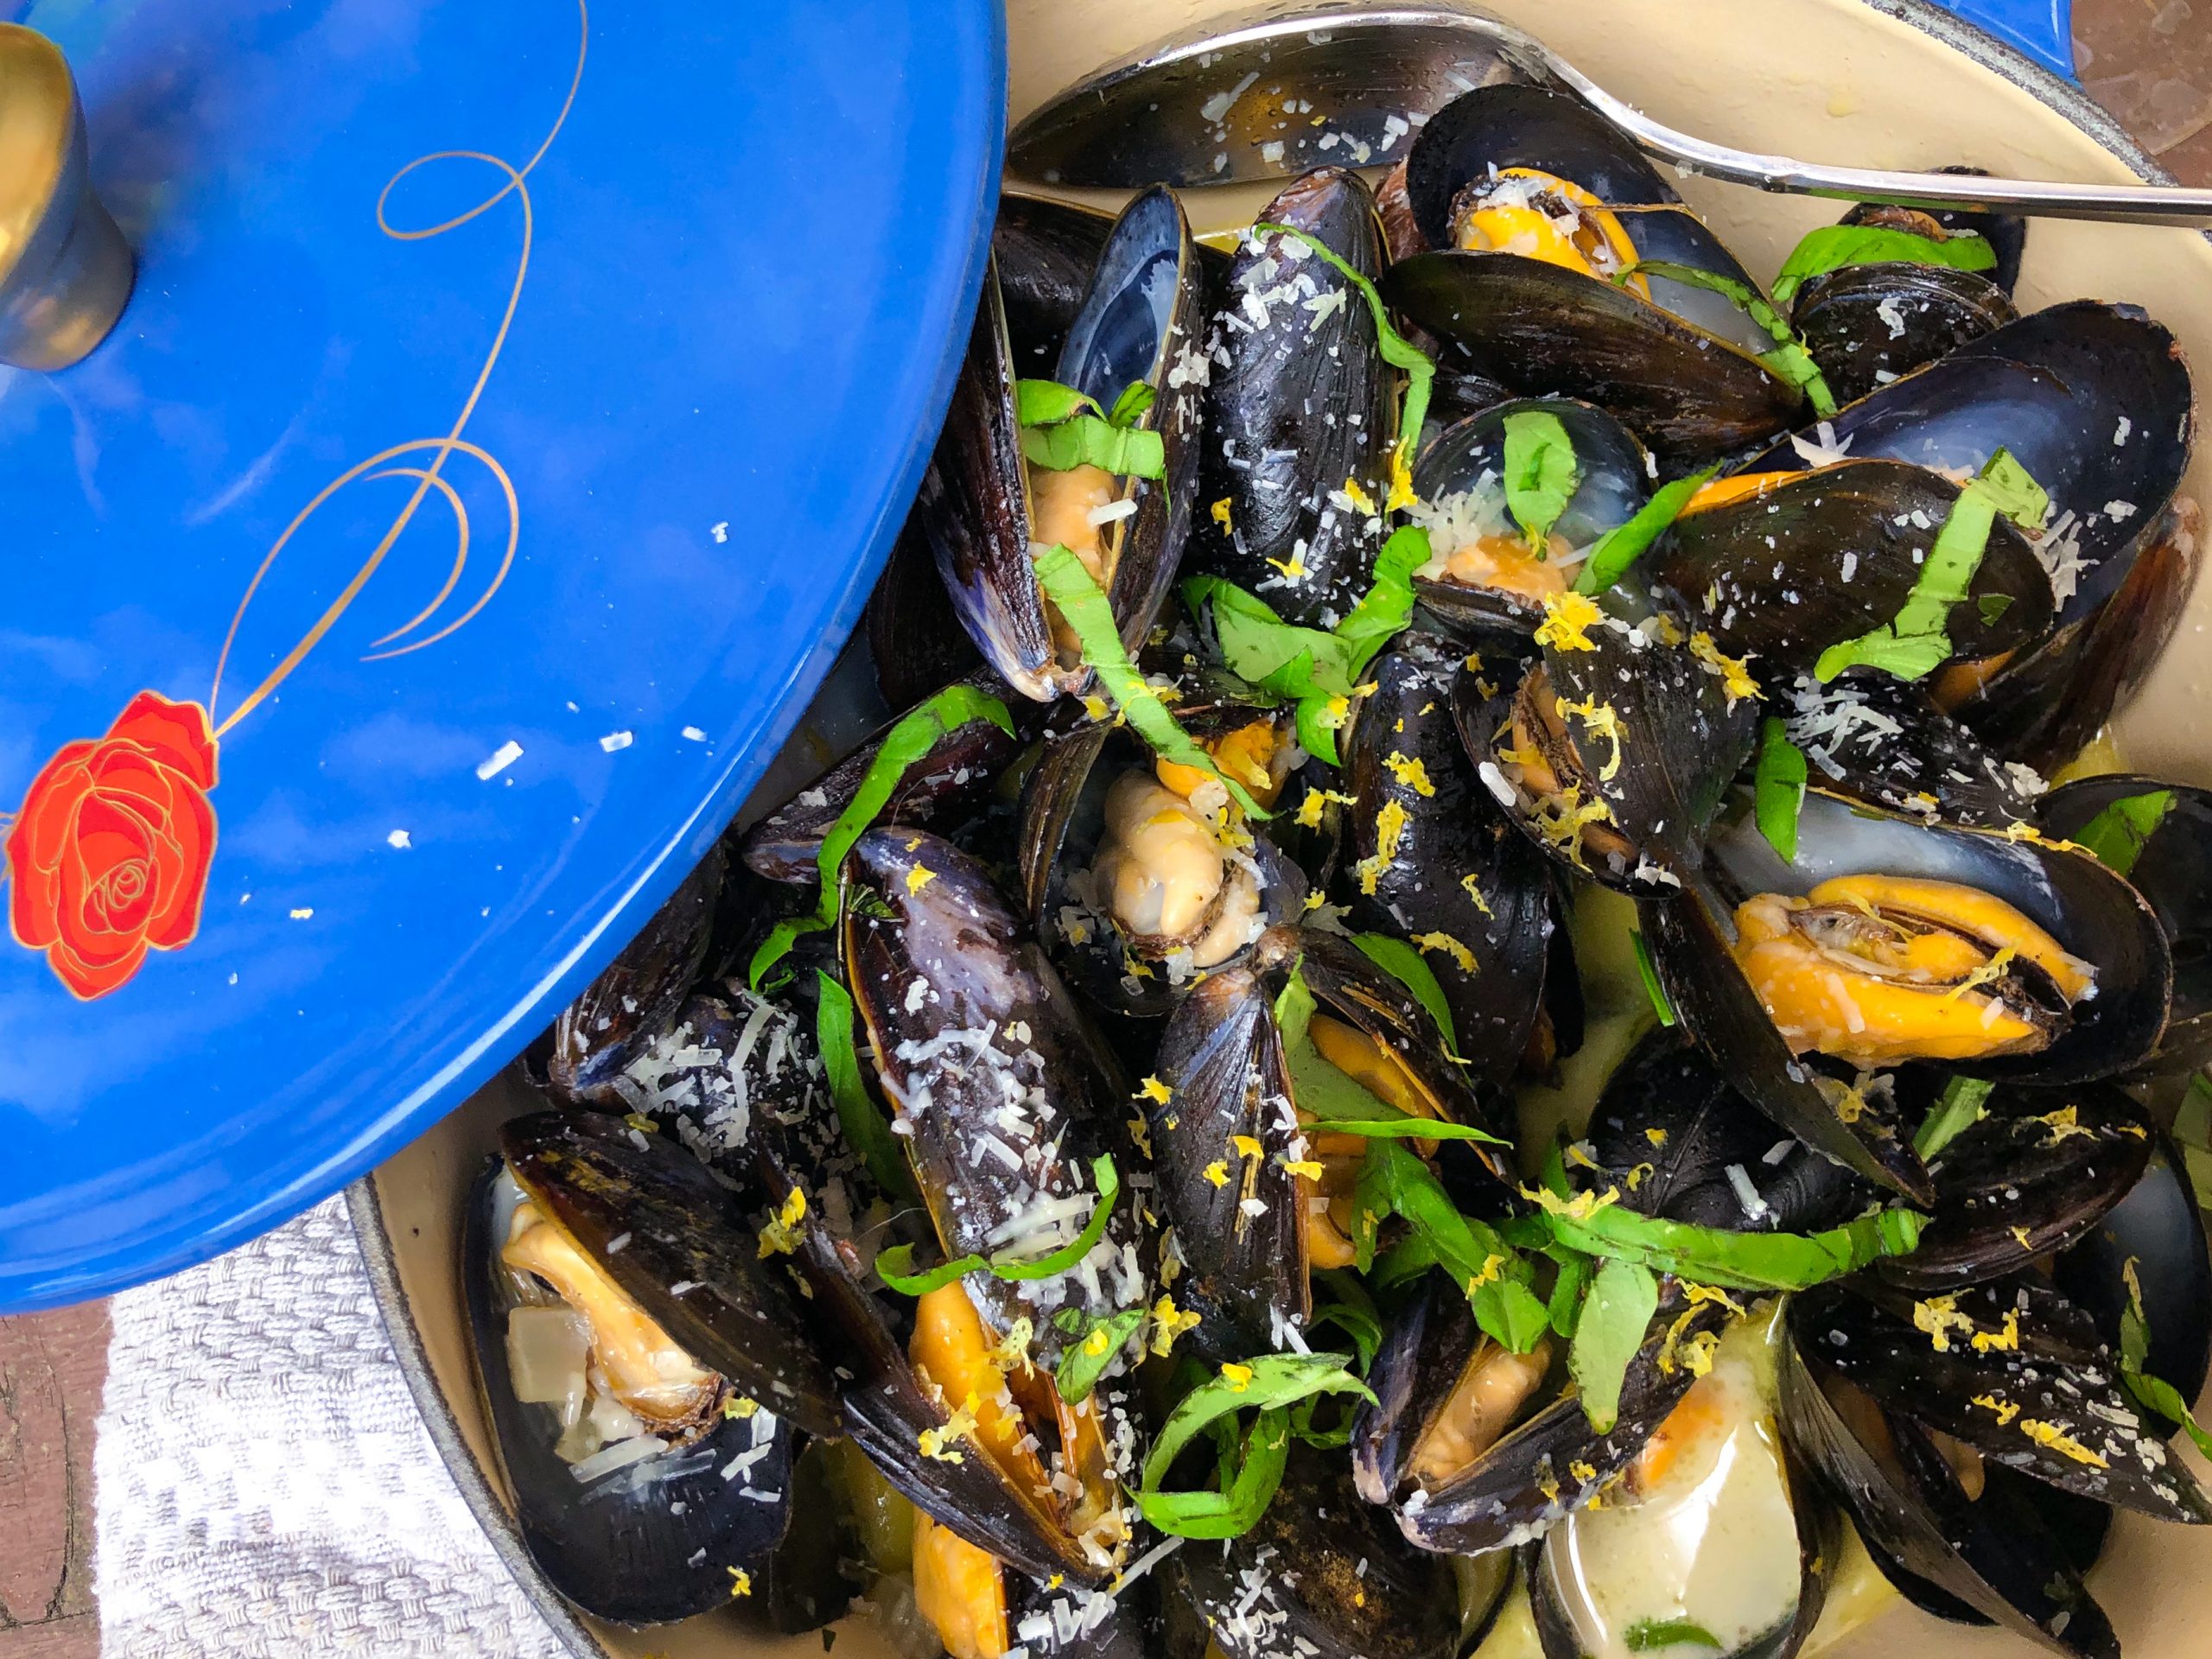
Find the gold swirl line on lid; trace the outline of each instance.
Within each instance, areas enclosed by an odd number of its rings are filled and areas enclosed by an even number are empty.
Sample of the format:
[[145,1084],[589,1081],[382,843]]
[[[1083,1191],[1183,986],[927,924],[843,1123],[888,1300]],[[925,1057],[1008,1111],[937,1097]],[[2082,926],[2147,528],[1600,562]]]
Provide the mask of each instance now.
[[[207,707],[215,709],[229,658],[248,609],[276,560],[305,524],[334,496],[357,481],[411,478],[414,489],[348,583],[287,654],[213,731],[219,741],[289,677],[363,592],[434,488],[454,515],[456,553],[444,583],[429,603],[406,621],[373,641],[364,662],[399,656],[437,644],[474,619],[499,589],[512,566],[519,536],[519,501],[511,477],[495,456],[463,436],[504,350],[526,283],[534,239],[534,209],[526,180],[564,126],[580,91],[588,51],[588,0],[578,0],[579,44],[571,82],[558,114],[536,149],[520,168],[486,151],[446,150],[419,156],[393,173],[378,196],[375,220],[381,233],[397,242],[420,241],[443,235],[480,217],[512,194],[522,209],[521,244],[503,315],[467,398],[444,436],[408,439],[357,463],[324,486],[292,520],[264,556],[232,620],[219,659]],[[500,488],[508,516],[504,554],[499,567],[467,610],[424,638],[405,639],[435,618],[461,583],[472,542],[470,515],[458,491],[443,474],[447,460],[457,452],[480,463]],[[438,162],[476,162],[497,169],[504,180],[492,194],[459,214],[425,227],[394,225],[387,210],[394,189],[416,171]],[[391,461],[428,454],[424,465],[390,466]]]

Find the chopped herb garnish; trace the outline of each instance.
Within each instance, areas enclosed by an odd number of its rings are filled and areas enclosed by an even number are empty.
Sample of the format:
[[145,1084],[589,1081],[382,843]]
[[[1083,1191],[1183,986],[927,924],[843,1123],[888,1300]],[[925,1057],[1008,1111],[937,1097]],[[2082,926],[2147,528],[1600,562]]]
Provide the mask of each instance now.
[[1882,1257],[1906,1255],[1916,1247],[1927,1217],[1905,1209],[1885,1209],[1817,1234],[1732,1232],[1646,1217],[1606,1197],[1586,1193],[1567,1200],[1541,1186],[1522,1191],[1540,1206],[1539,1215],[1506,1225],[1507,1236],[1537,1244],[1549,1241],[1597,1256],[1631,1261],[1705,1284],[1752,1290],[1801,1290],[1857,1270]]
[[1839,406],[1817,364],[1787,321],[1749,284],[1731,277],[1675,262],[1645,260],[1614,275],[1612,281],[1621,285],[1635,276],[1654,276],[1722,295],[1777,342],[1774,349],[1758,355],[1757,360],[1777,378],[1807,394],[1817,416],[1825,418],[1835,414]]
[[1784,862],[1793,862],[1796,853],[1798,823],[1807,785],[1808,766],[1804,754],[1789,740],[1787,722],[1780,717],[1764,718],[1755,774],[1755,818],[1761,834]]
[[1633,931],[1630,934],[1641,979],[1661,1025],[1672,1029],[1677,1023],[1677,1016],[1657,972],[1648,943],[1641,931]]
[[912,1246],[901,1243],[887,1247],[877,1256],[876,1271],[885,1284],[901,1294],[918,1297],[978,1270],[1005,1281],[1027,1281],[1052,1278],[1073,1268],[1090,1254],[1103,1236],[1121,1187],[1119,1177],[1111,1156],[1101,1155],[1090,1166],[1101,1195],[1088,1222],[1075,1241],[1033,1261],[995,1255],[969,1255],[918,1274],[912,1271]]
[[865,1163],[877,1184],[887,1194],[910,1202],[916,1194],[906,1157],[865,1087],[855,1046],[855,1004],[843,986],[827,971],[817,969],[817,1039],[821,1058],[846,1141]]
[[1967,597],[1967,588],[1980,566],[1996,518],[2000,514],[2030,527],[2039,526],[2049,509],[2048,495],[2002,448],[1994,453],[1979,477],[1968,482],[1953,504],[1912,588],[1893,621],[1825,649],[1815,664],[1815,677],[1824,684],[1855,664],[1877,667],[1901,680],[1919,680],[1950,658],[1954,647],[1946,630],[1950,608]]
[[1954,1075],[1948,1083],[1914,1138],[1915,1150],[1924,1162],[1930,1161],[1960,1135],[1986,1116],[1986,1102],[1995,1086],[1988,1081]]
[[1462,1214],[1451,1201],[1435,1174],[1416,1154],[1390,1140],[1376,1140],[1368,1149],[1355,1192],[1353,1242],[1361,1271],[1372,1261],[1376,1233],[1382,1220],[1394,1213],[1405,1220],[1429,1255],[1468,1295],[1478,1326],[1516,1353],[1529,1351],[1550,1325],[1549,1308],[1528,1288],[1530,1264],[1487,1224]]
[[1095,415],[1103,413],[1094,398],[1073,387],[1044,378],[1024,378],[1016,381],[1015,391],[1017,423],[1023,426],[1054,425],[1087,410]]
[[1145,381],[1132,381],[1120,395],[1107,416],[1109,423],[1117,428],[1128,428],[1152,409],[1157,399],[1157,390]]
[[1368,958],[1405,986],[1436,1024],[1445,1050],[1455,1058],[1459,1058],[1450,1007],[1439,981],[1419,950],[1402,939],[1386,934],[1366,932],[1354,935],[1352,942]]
[[1599,1263],[1581,1304],[1568,1354],[1569,1374],[1579,1387],[1586,1416],[1594,1432],[1610,1433],[1618,1418],[1620,1395],[1627,1369],[1638,1351],[1658,1302],[1658,1280],[1646,1266],[1623,1259],[1607,1259]]
[[1624,1633],[1624,1643],[1630,1652],[1647,1653],[1677,1645],[1700,1645],[1719,1651],[1726,1645],[1698,1624],[1686,1619],[1643,1620],[1630,1624]]
[[1092,1391],[1100,1377],[1147,1318],[1147,1309],[1139,1306],[1094,1319],[1078,1314],[1078,1333],[1064,1347],[1055,1376],[1056,1388],[1062,1399],[1071,1404],[1079,1402]]
[[1562,1338],[1570,1338],[1574,1335],[1583,1299],[1593,1276],[1596,1264],[1588,1255],[1556,1246],[1548,1251],[1559,1266],[1548,1310],[1552,1330]]
[[1802,283],[1844,266],[1877,263],[1906,263],[1973,271],[1993,270],[1998,263],[1995,250],[1986,238],[1973,232],[1954,232],[1942,242],[1904,230],[1864,225],[1831,225],[1808,232],[1785,260],[1772,287],[1775,305],[1788,308]]
[[1698,490],[1719,474],[1718,464],[1695,474],[1675,480],[1662,486],[1628,520],[1605,533],[1592,547],[1575,578],[1573,591],[1588,596],[1602,593],[1621,581],[1646,550],[1673,524]]
[[1580,468],[1572,439],[1557,416],[1547,410],[1522,410],[1504,417],[1504,490],[1508,509],[1522,531],[1530,549],[1540,560],[1546,556],[1550,533],[1580,482]]
[[1157,397],[1154,387],[1136,381],[1122,392],[1109,414],[1100,414],[1097,402],[1076,389],[1052,381],[1025,379],[1016,382],[1016,410],[1024,459],[1049,470],[1065,471],[1088,464],[1116,474],[1158,480],[1166,476],[1163,435],[1135,426]]
[[1391,464],[1391,483],[1384,510],[1391,511],[1411,505],[1414,498],[1411,486],[1411,467],[1432,394],[1435,368],[1433,361],[1405,339],[1392,325],[1381,295],[1373,282],[1351,267],[1338,253],[1304,232],[1277,223],[1255,225],[1254,233],[1287,235],[1305,244],[1360,292],[1368,305],[1378,334],[1378,349],[1384,360],[1409,377],[1402,404]]
[[2172,1385],[2142,1370],[2148,1355],[2150,1335],[2141,1296],[2137,1259],[2130,1257],[2122,1270],[2129,1303],[2121,1313],[2120,1356],[2122,1381],[2139,1404],[2185,1432],[2202,1453],[2212,1458],[2212,1435],[2198,1426],[2188,1402]]
[[1319,1269],[1312,1274],[1318,1287],[1328,1292],[1328,1300],[1317,1301],[1306,1326],[1310,1332],[1332,1325],[1349,1337],[1355,1348],[1360,1376],[1364,1377],[1371,1369],[1384,1334],[1382,1319],[1370,1294],[1357,1276],[1345,1269]]
[[2093,854],[2121,877],[2131,875],[2146,844],[2176,803],[2176,792],[2167,788],[2115,799],[2100,811],[2070,838]]
[[1994,626],[2016,601],[2014,595],[2007,594],[1986,594],[1978,596],[1977,606],[1986,626]]
[[889,800],[906,771],[926,758],[941,738],[961,727],[985,718],[1011,735],[1014,729],[1010,715],[1001,700],[968,686],[957,684],[943,690],[902,718],[887,734],[850,801],[825,835],[817,859],[821,893],[814,913],[778,922],[751,959],[747,983],[757,990],[768,969],[783,958],[802,935],[830,927],[837,918],[839,870],[847,854]]
[[[1373,1402],[1375,1396],[1353,1372],[1344,1354],[1316,1353],[1306,1355],[1261,1354],[1197,1385],[1175,1405],[1146,1458],[1135,1501],[1146,1519],[1163,1533],[1198,1539],[1232,1538],[1249,1529],[1264,1513],[1281,1482],[1290,1436],[1289,1407],[1322,1395],[1344,1392]],[[1164,1492],[1160,1486],[1179,1455],[1201,1432],[1249,1409],[1257,1414],[1249,1432],[1224,1449],[1218,1489]]]
[[1077,636],[1084,661],[1095,670],[1101,685],[1130,724],[1161,757],[1217,779],[1249,818],[1264,820],[1269,816],[1239,783],[1220,772],[1210,754],[1187,734],[1126,653],[1108,600],[1075,553],[1058,543],[1033,552],[1033,562],[1046,593]]

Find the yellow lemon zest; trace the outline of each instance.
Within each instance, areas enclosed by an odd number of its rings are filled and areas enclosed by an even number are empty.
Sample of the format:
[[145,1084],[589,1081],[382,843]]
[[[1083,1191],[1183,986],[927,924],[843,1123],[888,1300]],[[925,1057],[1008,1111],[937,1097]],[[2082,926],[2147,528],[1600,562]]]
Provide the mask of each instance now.
[[1588,637],[1587,629],[1604,621],[1604,613],[1591,598],[1571,590],[1557,594],[1544,595],[1545,620],[1535,632],[1535,645],[1560,651],[1596,651],[1596,645]]
[[1221,1365],[1221,1375],[1233,1393],[1243,1393],[1248,1389],[1254,1376],[1253,1367],[1231,1362]]
[[1478,969],[1477,961],[1470,948],[1448,932],[1436,931],[1412,936],[1410,942],[1424,953],[1440,950],[1449,954],[1463,972],[1474,973]]
[[1644,1131],[1646,1140],[1655,1147],[1663,1147],[1667,1143],[1669,1138],[1667,1130],[1662,1128],[1652,1127]]
[[1568,1466],[1568,1473],[1579,1483],[1586,1483],[1594,1479],[1597,1474],[1595,1467],[1587,1462],[1580,1459],[1571,1461]]
[[937,879],[937,873],[924,865],[918,863],[908,871],[906,879],[906,886],[910,895],[918,894],[931,881]]
[[1147,1076],[1138,1087],[1140,1094],[1159,1104],[1166,1105],[1172,1099],[1173,1092],[1172,1087],[1155,1076]]
[[1478,876],[1472,872],[1461,876],[1459,885],[1483,915],[1488,918],[1494,918],[1494,912],[1481,890]]
[[1319,1183],[1325,1173],[1323,1165],[1314,1160],[1286,1160],[1282,1161],[1281,1167],[1293,1175]]
[[1238,1135],[1231,1136],[1231,1143],[1237,1154],[1243,1157],[1255,1160],[1261,1159],[1264,1155],[1262,1143],[1254,1136]]
[[1166,1357],[1170,1355],[1173,1343],[1201,1323],[1201,1316],[1194,1312],[1179,1309],[1169,1294],[1163,1293],[1152,1309],[1153,1329],[1150,1351],[1158,1357]]
[[1003,1375],[1020,1370],[1026,1376],[1033,1371],[1033,1364],[1029,1353],[1034,1330],[1033,1320],[1028,1316],[1019,1316],[1011,1323],[1004,1338],[988,1351],[987,1357],[995,1369]]
[[973,1435],[977,1428],[978,1395],[971,1390],[963,1403],[940,1427],[923,1430],[918,1438],[918,1448],[924,1457],[956,1465],[964,1463],[964,1454],[957,1449],[956,1442]]
[[1343,486],[1343,493],[1351,503],[1360,511],[1370,517],[1376,516],[1378,510],[1373,499],[1355,477],[1347,475]]
[[1991,1412],[1997,1416],[2000,1427],[2009,1427],[2013,1419],[2018,1415],[2022,1408],[2018,1404],[2002,1400],[1993,1395],[1982,1394],[1972,1397],[1971,1403]]
[[1220,525],[1224,533],[1233,533],[1231,498],[1222,498],[1211,503],[1210,512],[1212,521]]
[[749,1573],[742,1567],[731,1567],[727,1569],[732,1579],[730,1592],[733,1599],[749,1597],[752,1592],[752,1582]]
[[1681,1287],[1693,1307],[1704,1303],[1719,1306],[1738,1318],[1748,1318],[1747,1310],[1721,1288],[1681,1280]]
[[1216,1160],[1207,1166],[1203,1173],[1206,1179],[1217,1188],[1224,1187],[1229,1182],[1225,1160]]
[[1957,1311],[1955,1295],[1941,1295],[1915,1303],[1913,1316],[1915,1328],[1929,1336],[1936,1352],[1950,1351],[1952,1335],[1972,1336],[1978,1329],[1973,1318]]
[[1373,855],[1359,860],[1355,866],[1363,896],[1375,896],[1380,875],[1395,861],[1408,826],[1408,816],[1402,804],[1394,800],[1384,803],[1376,817],[1376,850]]
[[762,1227],[759,1234],[759,1256],[763,1259],[775,1254],[791,1254],[795,1252],[803,1230],[801,1224],[807,1211],[807,1203],[804,1188],[794,1185],[778,1214]]
[[1435,786],[1427,775],[1424,762],[1417,758],[1410,758],[1397,751],[1394,751],[1384,757],[1384,764],[1402,786],[1409,787],[1424,798],[1433,798],[1436,793]]
[[1744,698],[1763,698],[1763,692],[1742,659],[1732,658],[1721,652],[1709,633],[1700,631],[1692,634],[1689,643],[1693,656],[1723,679],[1725,696],[1729,706]]
[[1356,804],[1356,798],[1351,795],[1317,788],[1309,790],[1300,804],[1294,820],[1301,828],[1314,829],[1320,825],[1325,805],[1332,803],[1343,805]]
[[1970,1338],[1970,1344],[1977,1353],[1986,1353],[1993,1351],[2018,1351],[2019,1348],[2019,1317],[2016,1309],[2007,1309],[2005,1313],[2003,1329],[1999,1332],[1975,1331]]
[[740,1395],[724,1400],[722,1410],[726,1418],[741,1421],[751,1417],[760,1408],[758,1402],[750,1396]]
[[1605,741],[1611,744],[1611,753],[1598,772],[1599,781],[1611,781],[1619,772],[1622,758],[1621,752],[1624,738],[1617,710],[1610,704],[1599,702],[1593,698],[1577,703],[1560,698],[1554,699],[1556,712],[1562,720],[1571,715],[1581,719],[1587,736]]
[[2069,1435],[2057,1425],[2033,1419],[2022,1419],[2019,1425],[2022,1433],[2030,1439],[2079,1463],[2100,1469],[2109,1468],[2107,1460]]

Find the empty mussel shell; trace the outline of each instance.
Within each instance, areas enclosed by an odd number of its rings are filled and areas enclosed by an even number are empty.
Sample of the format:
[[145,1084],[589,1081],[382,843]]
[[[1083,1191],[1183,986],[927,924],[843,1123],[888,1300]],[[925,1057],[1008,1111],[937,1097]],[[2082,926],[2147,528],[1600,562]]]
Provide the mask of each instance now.
[[1001,194],[992,235],[992,249],[1016,372],[1033,376],[1051,376],[1115,225],[1113,215],[1075,202],[1008,190]]

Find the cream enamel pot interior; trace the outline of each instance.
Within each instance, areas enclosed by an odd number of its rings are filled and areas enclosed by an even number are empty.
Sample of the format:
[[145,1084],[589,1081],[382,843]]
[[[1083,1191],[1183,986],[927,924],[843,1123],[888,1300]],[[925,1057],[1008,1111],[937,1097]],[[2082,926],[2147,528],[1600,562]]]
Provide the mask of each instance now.
[[[1671,124],[1745,148],[1882,168],[1970,161],[2003,175],[2118,181],[2160,175],[2081,94],[1937,13],[1909,3],[1897,16],[1859,0],[1493,0],[1492,8],[1537,33],[1593,78]],[[641,1634],[579,1621],[536,1575],[512,1529],[472,1381],[457,1271],[462,1198],[502,1118],[530,1105],[524,1091],[502,1079],[353,1190],[353,1211],[397,1340],[434,1437],[515,1576],[582,1656],[819,1655],[819,1636],[761,1639],[712,1617]],[[2186,232],[2045,221],[2033,227],[2018,296],[2023,310],[2081,296],[2140,303],[2176,331],[2201,375],[2212,372],[2212,241]],[[2202,1659],[2212,1619],[2212,1530],[2161,1526],[2123,1513],[2092,1583],[2132,1659]],[[1232,7],[1215,0],[1008,0],[1014,118],[1092,68]],[[2133,767],[2199,784],[2212,783],[2212,746],[2204,736],[2204,636],[2212,584],[2202,586],[2145,691],[2117,722],[2118,742]],[[1754,272],[1771,273],[1799,234],[1836,216],[1837,204],[1770,196],[1691,178],[1681,188]],[[2032,1651],[2018,1637],[1939,1624],[1897,1603],[1826,1648],[1834,1659],[1972,1659]],[[827,685],[816,717],[762,788],[762,801],[779,800],[834,752],[850,712],[836,709],[842,674]],[[1211,200],[1199,192],[1188,203],[1201,231],[1247,221],[1259,198]],[[871,1628],[854,1621],[841,1634],[839,1650],[866,1659],[886,1649]],[[2212,467],[2202,444],[2189,488],[2202,501],[2212,490]]]

